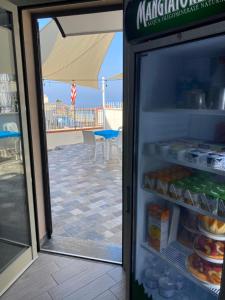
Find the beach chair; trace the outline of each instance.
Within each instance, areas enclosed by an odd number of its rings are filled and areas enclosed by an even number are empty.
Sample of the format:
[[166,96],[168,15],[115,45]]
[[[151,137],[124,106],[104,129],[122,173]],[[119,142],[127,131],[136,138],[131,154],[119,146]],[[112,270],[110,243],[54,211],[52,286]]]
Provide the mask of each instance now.
[[119,161],[122,157],[122,144],[123,136],[122,127],[119,127],[118,129],[119,133],[117,137],[112,139],[109,141],[110,147],[110,156],[112,156],[113,150],[114,149],[116,150],[118,158],[119,158]]

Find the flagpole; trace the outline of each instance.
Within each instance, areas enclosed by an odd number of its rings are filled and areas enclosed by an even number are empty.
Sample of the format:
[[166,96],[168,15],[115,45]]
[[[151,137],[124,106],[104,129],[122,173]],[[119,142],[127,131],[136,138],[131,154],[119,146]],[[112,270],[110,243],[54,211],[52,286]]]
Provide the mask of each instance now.
[[75,115],[76,117],[75,110],[75,100],[74,102],[74,129],[76,129],[75,120]]
[[[73,105],[74,105],[73,109],[74,107],[74,129],[76,129],[76,120],[75,122],[76,116],[75,106],[76,100],[75,102],[76,98],[76,90],[75,92],[75,96],[74,94],[74,90],[73,88],[75,84],[75,81],[72,81],[71,96],[71,100]],[[76,89],[76,86],[75,87]]]

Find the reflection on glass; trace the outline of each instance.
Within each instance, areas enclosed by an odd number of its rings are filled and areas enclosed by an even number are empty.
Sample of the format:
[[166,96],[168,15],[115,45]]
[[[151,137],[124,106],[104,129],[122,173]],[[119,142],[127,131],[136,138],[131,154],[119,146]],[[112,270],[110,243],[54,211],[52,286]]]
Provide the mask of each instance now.
[[139,57],[140,68],[139,97],[140,108],[139,125],[139,166],[137,183],[141,182],[137,199],[137,222],[136,237],[137,241],[134,266],[135,279],[139,284],[143,284],[142,289],[148,296],[152,295],[154,300],[171,299],[199,299],[210,300],[219,299],[224,258],[225,246],[225,93],[225,35],[151,51]]
[[21,144],[21,131],[18,100],[18,92],[16,78],[14,53],[13,44],[13,37],[11,19],[11,14],[1,9],[0,10],[0,74],[0,273],[30,245],[29,224],[28,219],[27,200],[23,160],[23,156]]

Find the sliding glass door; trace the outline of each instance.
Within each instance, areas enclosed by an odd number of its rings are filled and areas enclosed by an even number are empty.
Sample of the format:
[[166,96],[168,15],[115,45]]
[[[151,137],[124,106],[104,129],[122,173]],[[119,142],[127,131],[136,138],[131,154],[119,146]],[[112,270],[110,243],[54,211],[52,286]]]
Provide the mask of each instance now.
[[23,74],[17,11],[16,7],[7,1],[2,0],[0,4],[0,296],[10,285],[26,268],[33,260],[36,256],[35,241],[35,235],[31,178],[26,114],[25,103]]

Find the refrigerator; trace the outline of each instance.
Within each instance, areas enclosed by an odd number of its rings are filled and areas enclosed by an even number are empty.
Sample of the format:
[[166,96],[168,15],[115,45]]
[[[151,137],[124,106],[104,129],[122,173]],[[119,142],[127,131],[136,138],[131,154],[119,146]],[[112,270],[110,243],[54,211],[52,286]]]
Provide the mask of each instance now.
[[130,216],[130,253],[127,299],[137,300],[146,299],[161,300],[165,299],[182,300],[208,300],[225,299],[224,289],[225,281],[224,257],[225,241],[225,22],[221,19],[211,19],[199,24],[193,23],[176,26],[168,31],[159,29],[150,31],[130,33],[132,21],[137,26],[140,3],[148,4],[144,1],[131,1],[131,6],[136,3],[137,15],[129,12],[129,4],[125,13],[125,55],[125,71],[127,75],[125,81],[125,109],[129,107],[130,114],[124,121],[125,136],[125,174],[129,180],[125,178],[128,200],[125,209]]

